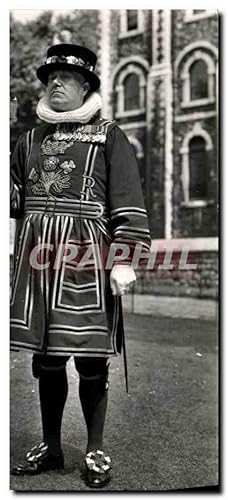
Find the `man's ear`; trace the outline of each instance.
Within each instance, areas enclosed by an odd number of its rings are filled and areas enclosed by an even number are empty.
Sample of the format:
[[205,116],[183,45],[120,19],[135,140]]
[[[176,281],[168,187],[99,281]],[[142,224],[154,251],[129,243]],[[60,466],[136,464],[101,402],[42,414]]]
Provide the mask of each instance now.
[[83,96],[85,97],[88,93],[90,90],[90,86],[88,82],[84,82],[82,86],[83,86]]

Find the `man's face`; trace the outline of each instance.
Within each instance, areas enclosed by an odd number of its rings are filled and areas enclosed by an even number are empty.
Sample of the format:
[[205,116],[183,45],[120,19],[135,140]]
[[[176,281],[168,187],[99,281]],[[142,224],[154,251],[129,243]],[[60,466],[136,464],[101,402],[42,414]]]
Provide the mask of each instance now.
[[57,70],[50,73],[48,79],[47,90],[47,94],[50,106],[53,110],[59,112],[64,111],[68,111],[76,109],[80,107],[83,103],[84,97],[88,92],[89,88],[89,84],[86,82],[84,76],[80,74],[73,71],[61,70]]

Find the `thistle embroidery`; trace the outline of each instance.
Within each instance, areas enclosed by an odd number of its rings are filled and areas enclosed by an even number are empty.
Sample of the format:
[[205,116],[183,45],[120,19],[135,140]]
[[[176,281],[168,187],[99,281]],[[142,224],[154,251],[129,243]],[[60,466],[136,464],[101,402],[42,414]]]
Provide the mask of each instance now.
[[44,159],[43,163],[43,167],[45,171],[52,171],[56,169],[59,163],[59,159],[53,156],[52,157],[45,159]]
[[43,169],[40,174],[33,168],[28,178],[34,183],[31,187],[33,194],[38,195],[48,195],[52,194],[54,195],[62,193],[65,189],[71,187],[70,176],[69,174],[77,167],[72,160],[61,163],[58,158],[53,156],[44,160],[43,165]]

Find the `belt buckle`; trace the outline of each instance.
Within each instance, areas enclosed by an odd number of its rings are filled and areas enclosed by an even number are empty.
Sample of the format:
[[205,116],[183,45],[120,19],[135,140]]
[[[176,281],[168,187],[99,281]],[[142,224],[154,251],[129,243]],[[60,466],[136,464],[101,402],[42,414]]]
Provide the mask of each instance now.
[[98,207],[97,208],[97,218],[101,218],[104,212],[104,208],[102,204],[98,202],[96,203]]

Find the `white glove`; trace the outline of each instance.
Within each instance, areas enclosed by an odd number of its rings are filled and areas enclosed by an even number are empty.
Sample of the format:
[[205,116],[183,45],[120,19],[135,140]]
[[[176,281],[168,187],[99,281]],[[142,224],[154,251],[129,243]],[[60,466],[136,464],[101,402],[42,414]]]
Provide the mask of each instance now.
[[112,269],[110,275],[110,284],[113,296],[114,295],[123,295],[128,289],[131,283],[133,283],[136,279],[136,275],[134,270],[131,266],[127,265],[120,265],[116,264]]

